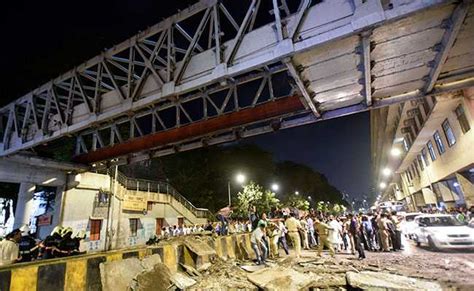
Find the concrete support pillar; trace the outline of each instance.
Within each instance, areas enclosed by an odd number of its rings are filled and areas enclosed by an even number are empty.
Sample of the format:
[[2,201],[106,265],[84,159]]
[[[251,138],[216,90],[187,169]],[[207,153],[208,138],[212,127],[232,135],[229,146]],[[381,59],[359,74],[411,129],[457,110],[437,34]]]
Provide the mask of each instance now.
[[19,227],[24,224],[29,224],[30,217],[32,213],[33,209],[33,196],[35,188],[35,184],[29,183],[21,183],[20,186],[18,195],[17,206],[15,212],[14,229]]

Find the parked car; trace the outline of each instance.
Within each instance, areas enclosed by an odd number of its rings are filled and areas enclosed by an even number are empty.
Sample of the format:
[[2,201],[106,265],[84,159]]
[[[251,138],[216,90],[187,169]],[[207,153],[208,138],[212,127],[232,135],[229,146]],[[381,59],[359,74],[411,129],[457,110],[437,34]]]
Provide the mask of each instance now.
[[414,232],[413,237],[417,245],[426,244],[433,250],[444,249],[474,249],[474,230],[458,220],[454,216],[445,214],[423,214],[425,215],[420,215],[415,218],[415,222],[417,225]]
[[415,212],[411,213],[406,213],[401,216],[403,216],[403,220],[401,222],[401,228],[402,232],[407,238],[412,239],[414,232],[418,225],[415,221],[416,217],[423,214],[424,213]]

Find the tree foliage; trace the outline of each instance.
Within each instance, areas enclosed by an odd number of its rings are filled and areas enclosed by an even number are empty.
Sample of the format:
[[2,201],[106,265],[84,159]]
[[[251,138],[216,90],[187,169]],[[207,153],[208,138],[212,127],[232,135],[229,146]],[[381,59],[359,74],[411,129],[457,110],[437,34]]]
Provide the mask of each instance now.
[[[196,206],[208,208],[212,211],[216,211],[228,204],[228,183],[230,182],[232,199],[236,200],[237,194],[242,188],[235,180],[237,173],[244,173],[248,180],[253,180],[255,184],[262,185],[262,195],[268,195],[266,201],[277,199],[286,202],[298,190],[303,197],[311,196],[313,201],[323,200],[335,203],[343,203],[342,195],[335,187],[331,186],[325,176],[305,165],[287,161],[283,162],[276,162],[272,154],[263,150],[255,145],[243,144],[245,145],[235,145],[213,146],[185,152],[159,158],[146,163],[128,166],[121,170],[134,177],[161,180],[167,179],[169,183]],[[278,182],[280,189],[276,194],[267,193],[264,189],[274,182]],[[261,206],[266,209],[275,204],[272,202]]]
[[309,210],[310,206],[310,204],[308,200],[307,200],[303,197],[299,195],[290,195],[285,202],[284,205],[287,206],[299,209],[300,210]]
[[248,211],[251,206],[255,206],[258,213],[268,212],[273,209],[279,206],[279,199],[277,198],[275,193],[269,190],[266,190],[261,186],[252,181],[249,184],[245,185],[241,191],[237,195],[236,202],[234,208],[234,213],[239,216],[246,216]]

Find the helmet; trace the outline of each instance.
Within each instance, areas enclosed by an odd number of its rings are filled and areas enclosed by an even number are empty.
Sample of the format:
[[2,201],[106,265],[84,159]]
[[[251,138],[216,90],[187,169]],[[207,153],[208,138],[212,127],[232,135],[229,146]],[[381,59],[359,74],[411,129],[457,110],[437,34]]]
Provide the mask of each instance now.
[[76,234],[75,233],[73,237],[75,238],[79,238],[84,239],[86,238],[86,232],[83,230],[78,231]]
[[61,236],[65,236],[67,233],[71,233],[72,235],[73,231],[71,227],[66,227],[62,229]]
[[61,226],[57,226],[52,230],[51,235],[58,234],[60,234],[61,235],[63,227]]
[[19,229],[22,233],[29,233],[30,231],[30,229],[28,225],[26,224],[22,225]]

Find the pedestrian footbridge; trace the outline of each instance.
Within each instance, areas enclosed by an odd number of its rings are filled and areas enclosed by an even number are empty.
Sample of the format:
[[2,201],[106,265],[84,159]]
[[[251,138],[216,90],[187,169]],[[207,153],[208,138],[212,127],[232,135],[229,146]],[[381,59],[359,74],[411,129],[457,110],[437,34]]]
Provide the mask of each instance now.
[[427,0],[257,0],[234,1],[203,0],[109,49],[0,109],[0,157],[62,139],[74,138],[76,142],[75,160],[82,163],[107,166],[136,161],[296,126],[431,95],[446,93],[456,96],[456,91],[474,85],[474,9],[471,1]]

